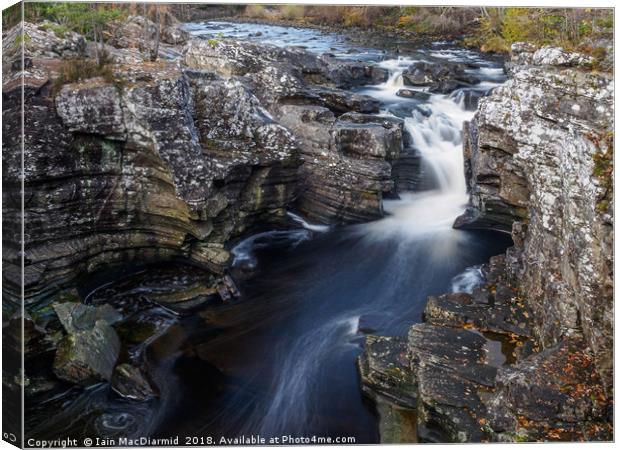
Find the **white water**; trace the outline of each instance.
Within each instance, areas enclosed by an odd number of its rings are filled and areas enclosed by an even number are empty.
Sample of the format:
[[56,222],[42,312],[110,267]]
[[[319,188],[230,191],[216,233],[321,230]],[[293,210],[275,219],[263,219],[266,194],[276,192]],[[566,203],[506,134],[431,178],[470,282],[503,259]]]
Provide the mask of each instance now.
[[[466,190],[462,149],[462,121],[470,120],[474,113],[465,110],[462,98],[443,95],[431,95],[429,101],[424,104],[424,111],[413,103],[410,117],[405,117],[405,129],[411,137],[414,147],[420,154],[435,187],[432,191],[413,193],[401,193],[399,200],[384,200],[384,209],[389,215],[382,220],[359,226],[366,239],[377,240],[391,239],[395,233],[408,240],[417,240],[429,234],[443,233],[448,240],[441,243],[448,245],[451,237],[456,238],[457,232],[451,229],[454,219],[464,211],[468,198]],[[379,98],[384,101],[406,101],[395,94],[402,85],[402,70],[413,61],[406,59],[382,61],[382,67],[393,68],[388,81],[366,93]]]
[[282,245],[294,248],[302,242],[306,241],[312,238],[312,233],[325,233],[329,231],[330,227],[326,225],[314,224],[309,223],[300,216],[291,212],[287,212],[287,215],[302,226],[303,229],[278,230],[262,232],[251,236],[241,241],[231,249],[233,260],[232,267],[242,266],[248,269],[254,269],[257,265],[257,260],[255,254],[256,249],[276,247],[278,245]]
[[[412,145],[420,154],[434,188],[428,191],[400,193],[399,200],[384,200],[384,209],[387,214],[383,219],[349,228],[362,237],[369,258],[381,256],[372,253],[374,248],[389,247],[393,248],[389,258],[381,260],[386,270],[375,274],[376,278],[388,280],[373,300],[349,307],[346,311],[308,329],[292,345],[287,342],[281,353],[289,355],[281,360],[281,368],[274,379],[270,402],[259,421],[262,434],[277,430],[298,431],[293,425],[312,428],[314,417],[307,412],[320,410],[318,390],[322,389],[318,383],[327,366],[335,364],[334,358],[346,353],[357,333],[360,316],[381,311],[380,325],[394,331],[393,318],[388,313],[396,308],[392,301],[400,296],[393,290],[405,285],[411,270],[421,278],[417,287],[422,288],[425,282],[426,269],[431,268],[428,278],[435,276],[431,267],[446,267],[457,259],[467,238],[465,234],[452,228],[455,218],[463,212],[468,199],[465,181],[462,148],[462,122],[471,119],[474,113],[464,110],[464,101],[445,95],[432,95],[424,105],[426,112],[419,111],[419,102],[410,102],[410,116],[405,118],[405,130],[411,137]],[[409,101],[395,95],[403,86],[402,70],[413,61],[401,58],[381,62],[382,67],[389,67],[391,72],[387,81],[364,92],[387,103]],[[452,280],[452,289],[472,291],[477,281],[475,272],[467,271]],[[297,216],[289,213],[292,218],[310,230],[325,231]],[[338,279],[339,283],[346,285],[346,279]],[[412,260],[422,259],[412,267]],[[341,301],[347,301],[345,297],[335,296]]]
[[387,80],[385,84],[386,88],[391,89],[396,89],[401,88],[404,86],[402,74],[402,71],[395,71],[394,73],[390,75],[389,79]]
[[294,229],[292,230],[285,230],[269,231],[250,236],[237,244],[231,251],[233,258],[232,267],[242,266],[249,269],[254,269],[257,265],[257,260],[255,254],[256,249],[275,247],[279,244],[283,244],[288,245],[294,248],[302,242],[310,239],[312,235],[307,229]]
[[484,278],[482,271],[482,265],[477,265],[467,268],[465,271],[453,278],[451,285],[451,289],[453,293],[462,292],[471,294],[475,288],[483,284]]
[[304,219],[300,216],[296,214],[291,212],[287,212],[288,216],[308,230],[320,233],[324,233],[330,230],[330,227],[327,225],[311,224]]
[[[238,415],[243,432],[258,432],[265,435],[288,433],[302,435],[310,430],[325,432],[324,427],[334,419],[325,413],[337,414],[342,406],[344,415],[352,412],[343,405],[358,405],[359,387],[346,381],[356,377],[353,361],[359,352],[361,316],[382,334],[404,335],[414,319],[420,315],[426,296],[448,290],[472,291],[477,283],[476,272],[462,269],[480,261],[467,259],[475,243],[467,234],[452,228],[455,218],[464,211],[467,199],[462,149],[462,122],[471,119],[474,113],[465,109],[465,95],[431,95],[427,101],[401,98],[395,94],[404,87],[402,72],[415,61],[427,60],[428,53],[379,61],[378,65],[391,71],[388,80],[383,84],[360,89],[360,93],[369,95],[383,102],[383,114],[401,116],[413,147],[421,156],[424,176],[431,191],[400,193],[399,200],[384,200],[385,217],[373,222],[339,229],[317,240],[319,252],[296,255],[295,268],[313,267],[281,293],[280,286],[269,292],[269,298],[281,296],[288,303],[300,302],[296,315],[275,327],[274,332],[281,332],[270,348],[274,359],[266,392],[251,415],[245,415],[236,402],[231,410]],[[303,229],[267,232],[244,240],[233,249],[234,265],[256,266],[255,249],[287,241],[295,246],[317,233],[325,233],[329,227],[309,223],[295,214],[288,213]],[[435,54],[454,61],[471,60],[476,56],[470,52],[455,50],[439,51]],[[485,81],[474,88],[482,91],[496,85],[491,78],[497,75],[497,69],[490,69],[483,72],[473,72]],[[350,239],[345,247],[337,240],[340,235]],[[321,239],[332,244],[322,254]],[[424,88],[406,86],[424,92]]]

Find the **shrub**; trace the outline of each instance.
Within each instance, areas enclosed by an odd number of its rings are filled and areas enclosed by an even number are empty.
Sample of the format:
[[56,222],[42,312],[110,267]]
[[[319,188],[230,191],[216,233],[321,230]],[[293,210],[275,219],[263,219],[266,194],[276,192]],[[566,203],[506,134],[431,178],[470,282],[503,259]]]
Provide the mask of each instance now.
[[396,25],[399,28],[409,28],[412,26],[414,19],[413,21],[413,16],[409,15],[405,15],[407,16],[400,16]]
[[280,12],[281,18],[288,20],[298,20],[302,19],[305,15],[305,7],[302,5],[285,5],[280,8]]
[[495,53],[506,53],[510,51],[510,46],[504,38],[500,36],[491,36],[480,43],[480,50],[484,52]]
[[468,8],[456,8],[448,7],[436,8],[411,7],[407,8],[403,8],[401,12],[405,12],[408,14],[399,16],[396,23],[396,27],[418,33],[439,34],[461,34],[466,24],[470,22],[473,18]]
[[22,45],[27,48],[28,47],[28,43],[32,40],[30,35],[24,32],[22,32],[16,36],[14,41],[13,44],[13,49],[16,50],[21,49]]
[[64,3],[29,2],[25,4],[25,20],[32,22],[37,22],[43,20],[48,20],[56,23],[65,28],[67,31],[72,30],[84,35],[90,35],[93,31],[93,27],[97,26],[102,27],[110,22],[123,19],[127,16],[127,5],[115,4]]
[[344,26],[349,27],[359,27],[364,25],[365,23],[363,11],[359,8],[351,8],[346,11],[344,15]]
[[307,8],[306,15],[314,20],[313,22],[323,25],[335,25],[342,24],[344,19],[344,15],[346,7],[340,6],[311,6]]
[[507,8],[501,25],[501,36],[509,45],[515,42],[526,41],[530,41],[532,37],[531,35],[535,30],[536,25],[529,16],[529,9],[525,8]]
[[247,6],[244,12],[244,15],[251,18],[264,18],[268,17],[268,13],[266,9],[263,5],[252,4]]
[[569,49],[579,48],[586,42],[592,42],[599,38],[604,37],[610,38],[612,33],[610,29],[599,24],[608,25],[612,17],[612,10],[575,8],[566,9],[550,8],[488,8],[480,21],[478,27],[468,41],[473,42],[477,39],[483,49],[493,49],[493,51],[507,51],[512,43],[519,41],[527,41],[539,46],[544,45],[556,45]]

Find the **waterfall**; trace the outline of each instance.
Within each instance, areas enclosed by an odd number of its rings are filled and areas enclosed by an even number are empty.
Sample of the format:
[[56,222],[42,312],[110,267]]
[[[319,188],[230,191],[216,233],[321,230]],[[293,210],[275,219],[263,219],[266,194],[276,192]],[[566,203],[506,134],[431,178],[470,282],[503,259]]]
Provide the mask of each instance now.
[[399,89],[403,87],[404,86],[402,74],[402,71],[395,71],[389,76],[388,80],[385,83],[386,88],[391,89]]
[[447,195],[465,194],[466,188],[463,165],[462,146],[462,123],[472,117],[474,113],[465,111],[463,103],[455,103],[452,99],[441,96],[432,96],[427,107],[431,115],[427,116],[419,110],[414,110],[411,117],[405,119],[405,129],[410,134],[414,146],[420,153],[424,162],[429,167],[438,188],[439,193]]
[[[257,250],[279,244],[291,248],[306,240],[305,251],[273,261],[258,286],[276,278],[279,284],[253,299],[264,315],[279,318],[283,307],[294,309],[296,314],[269,325],[261,340],[251,341],[261,359],[256,381],[250,379],[248,386],[232,394],[225,421],[236,424],[235,433],[267,435],[322,433],[328,435],[358,426],[354,421],[370,420],[365,414],[358,385],[349,381],[358,379],[354,362],[360,350],[360,343],[369,328],[380,335],[405,335],[412,322],[421,316],[427,296],[448,290],[471,292],[479,282],[480,270],[477,243],[468,233],[453,229],[454,219],[464,211],[468,200],[462,152],[462,126],[475,112],[466,110],[466,94],[458,90],[452,96],[427,93],[427,87],[404,86],[403,71],[414,62],[425,60],[423,54],[380,61],[377,65],[390,71],[387,81],[355,90],[382,101],[382,114],[403,118],[409,144],[408,155],[420,155],[423,192],[399,192],[399,199],[384,199],[385,218],[367,223],[335,228],[310,223],[290,211],[287,215],[301,227],[295,230],[266,232],[246,239],[233,248],[234,265],[252,268],[257,265]],[[405,98],[395,95],[404,87],[429,94]],[[482,91],[490,88],[492,80],[483,85],[466,89]],[[369,427],[363,423],[355,432],[364,435]],[[355,420],[346,422],[353,410]],[[497,75],[488,71],[489,78]],[[272,301],[275,309],[269,310]]]
[[[391,67],[391,74],[387,82],[379,87],[380,98],[385,102],[396,102],[397,107],[402,110],[403,103],[409,102],[409,114],[404,117],[404,126],[411,139],[412,145],[421,157],[422,173],[426,179],[424,184],[433,188],[429,191],[400,193],[400,198],[396,200],[384,200],[384,210],[389,214],[382,220],[361,225],[357,229],[368,240],[381,240],[392,239],[394,234],[408,241],[420,239],[424,235],[442,233],[443,238],[438,242],[436,254],[441,257],[445,256],[455,249],[460,236],[452,227],[455,218],[463,212],[468,199],[466,189],[462,148],[462,123],[472,118],[474,112],[465,110],[465,105],[460,96],[451,96],[434,94],[424,103],[396,97],[398,79],[401,83],[403,66],[412,62],[400,59],[383,62],[384,67]],[[368,94],[376,96],[376,91],[368,90]],[[390,111],[390,104],[386,110]]]

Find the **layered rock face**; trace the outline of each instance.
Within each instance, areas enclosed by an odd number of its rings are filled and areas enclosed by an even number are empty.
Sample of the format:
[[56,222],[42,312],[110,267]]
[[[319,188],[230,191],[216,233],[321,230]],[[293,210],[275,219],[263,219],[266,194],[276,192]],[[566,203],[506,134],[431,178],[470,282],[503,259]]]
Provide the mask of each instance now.
[[408,339],[368,337],[359,365],[365,392],[379,403],[391,404],[392,414],[381,414],[383,428],[390,429],[397,411],[408,410],[418,415],[418,437],[430,441],[451,441],[608,440],[612,437],[613,264],[612,259],[613,227],[613,77],[591,70],[589,57],[552,48],[536,49],[522,43],[513,46],[513,57],[508,67],[511,79],[481,99],[475,118],[464,126],[465,168],[471,195],[471,208],[455,222],[456,227],[510,231],[515,245],[483,268],[485,282],[470,293],[448,294],[428,299],[423,322],[411,328]]
[[[52,61],[34,60],[41,76],[26,85],[24,150],[26,247],[25,287],[27,304],[43,302],[74,281],[77,276],[120,265],[178,258],[187,259],[218,273],[227,266],[228,254],[222,247],[229,238],[251,230],[254,224],[280,223],[285,214],[285,208],[294,199],[299,161],[294,137],[266,113],[254,95],[243,85],[206,73],[188,73],[173,66],[143,65],[137,68],[119,66],[115,68],[116,82],[112,83],[99,78],[65,86],[53,97],[47,77],[54,76]],[[17,205],[19,194],[20,141],[8,139],[4,148],[5,205]],[[8,114],[20,108],[19,89],[5,90],[4,136],[20,137],[20,115]],[[6,251],[5,284],[17,299],[20,280],[17,254]],[[5,211],[5,224],[19,223],[19,213],[18,208]]]
[[340,89],[362,84],[377,83],[385,80],[387,73],[382,69],[356,62],[342,62],[328,55],[317,57],[302,49],[283,49],[263,44],[243,43],[224,39],[212,41],[191,40],[185,51],[185,64],[196,69],[213,71],[223,76],[230,76],[248,84],[273,116],[297,137],[302,161],[297,206],[304,213],[313,219],[325,223],[347,223],[363,221],[382,217],[382,195],[394,190],[391,162],[399,160],[403,147],[403,121],[373,115],[379,111],[379,103],[370,97],[356,94]]
[[[111,60],[102,76],[68,83],[64,59],[86,57],[96,50],[79,35],[55,36],[52,27],[24,24],[23,29],[30,38],[23,67],[19,44],[5,42],[3,99],[4,227],[18,232],[21,225],[21,168],[23,143],[25,248],[24,284],[25,300],[33,333],[27,344],[29,362],[44,353],[46,364],[27,365],[27,376],[42,380],[47,387],[65,381],[83,386],[102,381],[109,381],[118,394],[131,398],[149,399],[157,393],[137,366],[116,366],[127,337],[115,333],[127,321],[92,320],[78,331],[62,319],[84,300],[75,287],[92,276],[156,262],[179,260],[204,268],[187,292],[157,300],[180,313],[237,289],[225,275],[231,259],[225,245],[233,239],[269,227],[288,226],[286,211],[297,199],[299,208],[317,221],[345,223],[363,221],[382,216],[381,195],[394,189],[390,162],[398,159],[403,146],[403,122],[377,116],[379,102],[341,89],[385,80],[386,71],[354,62],[340,62],[328,55],[320,58],[301,49],[288,50],[244,43],[191,40],[183,48],[187,36],[172,23],[164,29],[158,62],[147,62],[154,25],[142,17],[130,17],[123,23],[111,25],[105,51]],[[21,261],[19,236],[4,245],[4,310],[11,316],[20,307]],[[24,80],[24,139],[21,143],[21,76]],[[146,299],[139,295],[128,303],[141,305]],[[18,28],[8,35],[16,41],[22,30]]]
[[512,230],[515,246],[509,253],[511,274],[517,281],[518,289],[525,294],[534,313],[536,335],[544,346],[550,346],[567,337],[582,333],[589,347],[596,354],[597,365],[606,382],[611,385],[611,361],[613,325],[612,276],[612,240],[613,80],[610,75],[593,72],[588,67],[589,59],[578,54],[564,52],[556,48],[544,48],[534,51],[526,46],[515,45],[512,69],[512,79],[482,100],[475,118],[467,128],[468,136],[465,152],[469,167],[474,221],[457,221],[464,226],[489,226]]
[[282,123],[299,137],[304,163],[300,169],[301,189],[298,204],[299,209],[312,218],[321,222],[358,222],[376,219],[382,215],[382,194],[394,190],[390,161],[398,160],[403,147],[403,120],[358,113],[348,113],[336,118],[329,109],[318,106],[294,105],[282,105],[279,110]]

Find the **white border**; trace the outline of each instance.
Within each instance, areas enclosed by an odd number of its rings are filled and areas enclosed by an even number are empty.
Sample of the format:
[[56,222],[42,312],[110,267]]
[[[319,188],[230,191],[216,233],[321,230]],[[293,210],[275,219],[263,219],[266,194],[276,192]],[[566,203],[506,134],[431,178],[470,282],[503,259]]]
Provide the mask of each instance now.
[[[616,7],[614,0],[591,0],[586,2],[577,0],[564,0],[560,3],[549,0],[531,1],[480,0],[476,1],[464,0],[422,1],[402,0],[398,1],[382,0],[342,0],[338,1],[320,0],[300,0],[294,1],[278,0],[262,1],[258,0],[236,1],[221,0],[217,1],[202,1],[198,0],[174,1],[152,0],[148,3],[192,3],[215,4],[344,4],[353,5],[357,4],[376,5],[447,6],[499,6],[564,7],[587,8]],[[592,447],[610,449],[615,447],[613,443],[547,443],[554,446],[561,445],[563,450],[581,450]],[[487,443],[485,444],[463,444],[474,449],[486,449],[508,444]],[[390,445],[382,443],[381,448],[397,448],[402,449],[416,446],[411,444]],[[0,5],[2,10],[16,3],[16,0],[0,0]],[[5,442],[0,440],[0,450],[7,450],[16,448]],[[616,140],[618,135],[618,111],[616,108],[614,125]],[[445,449],[457,444],[434,444],[432,448]],[[618,249],[620,245],[616,239],[614,230],[614,255],[618,255]],[[615,47],[615,69],[614,73],[618,73],[618,51]],[[614,370],[614,385],[619,386],[618,370]],[[614,429],[616,429],[618,410],[614,404]],[[617,361],[617,339],[614,339],[614,361]],[[618,182],[614,172],[614,193],[618,192]],[[618,22],[619,9],[615,8],[614,13],[614,18],[616,25]],[[618,159],[617,152],[614,152],[614,168],[618,167]],[[353,447],[333,445],[328,447],[342,449]],[[614,42],[617,42],[618,32],[617,26],[614,31]],[[615,314],[614,331],[618,325],[618,316]],[[544,445],[539,443],[530,443],[528,444],[509,444],[512,445]],[[297,446],[293,448],[318,448],[315,446]],[[616,260],[614,260],[614,274],[618,273]],[[176,449],[179,447],[157,447],[157,449]],[[614,210],[617,210],[617,194],[614,199]],[[618,295],[614,289],[614,306],[616,303]],[[274,447],[254,447],[253,448],[271,449]],[[117,3],[129,3],[125,0],[121,0]],[[22,235],[23,233],[23,220],[22,222]],[[0,369],[2,363],[0,357]],[[0,240],[0,251],[2,245]],[[0,169],[2,163],[0,159]]]

